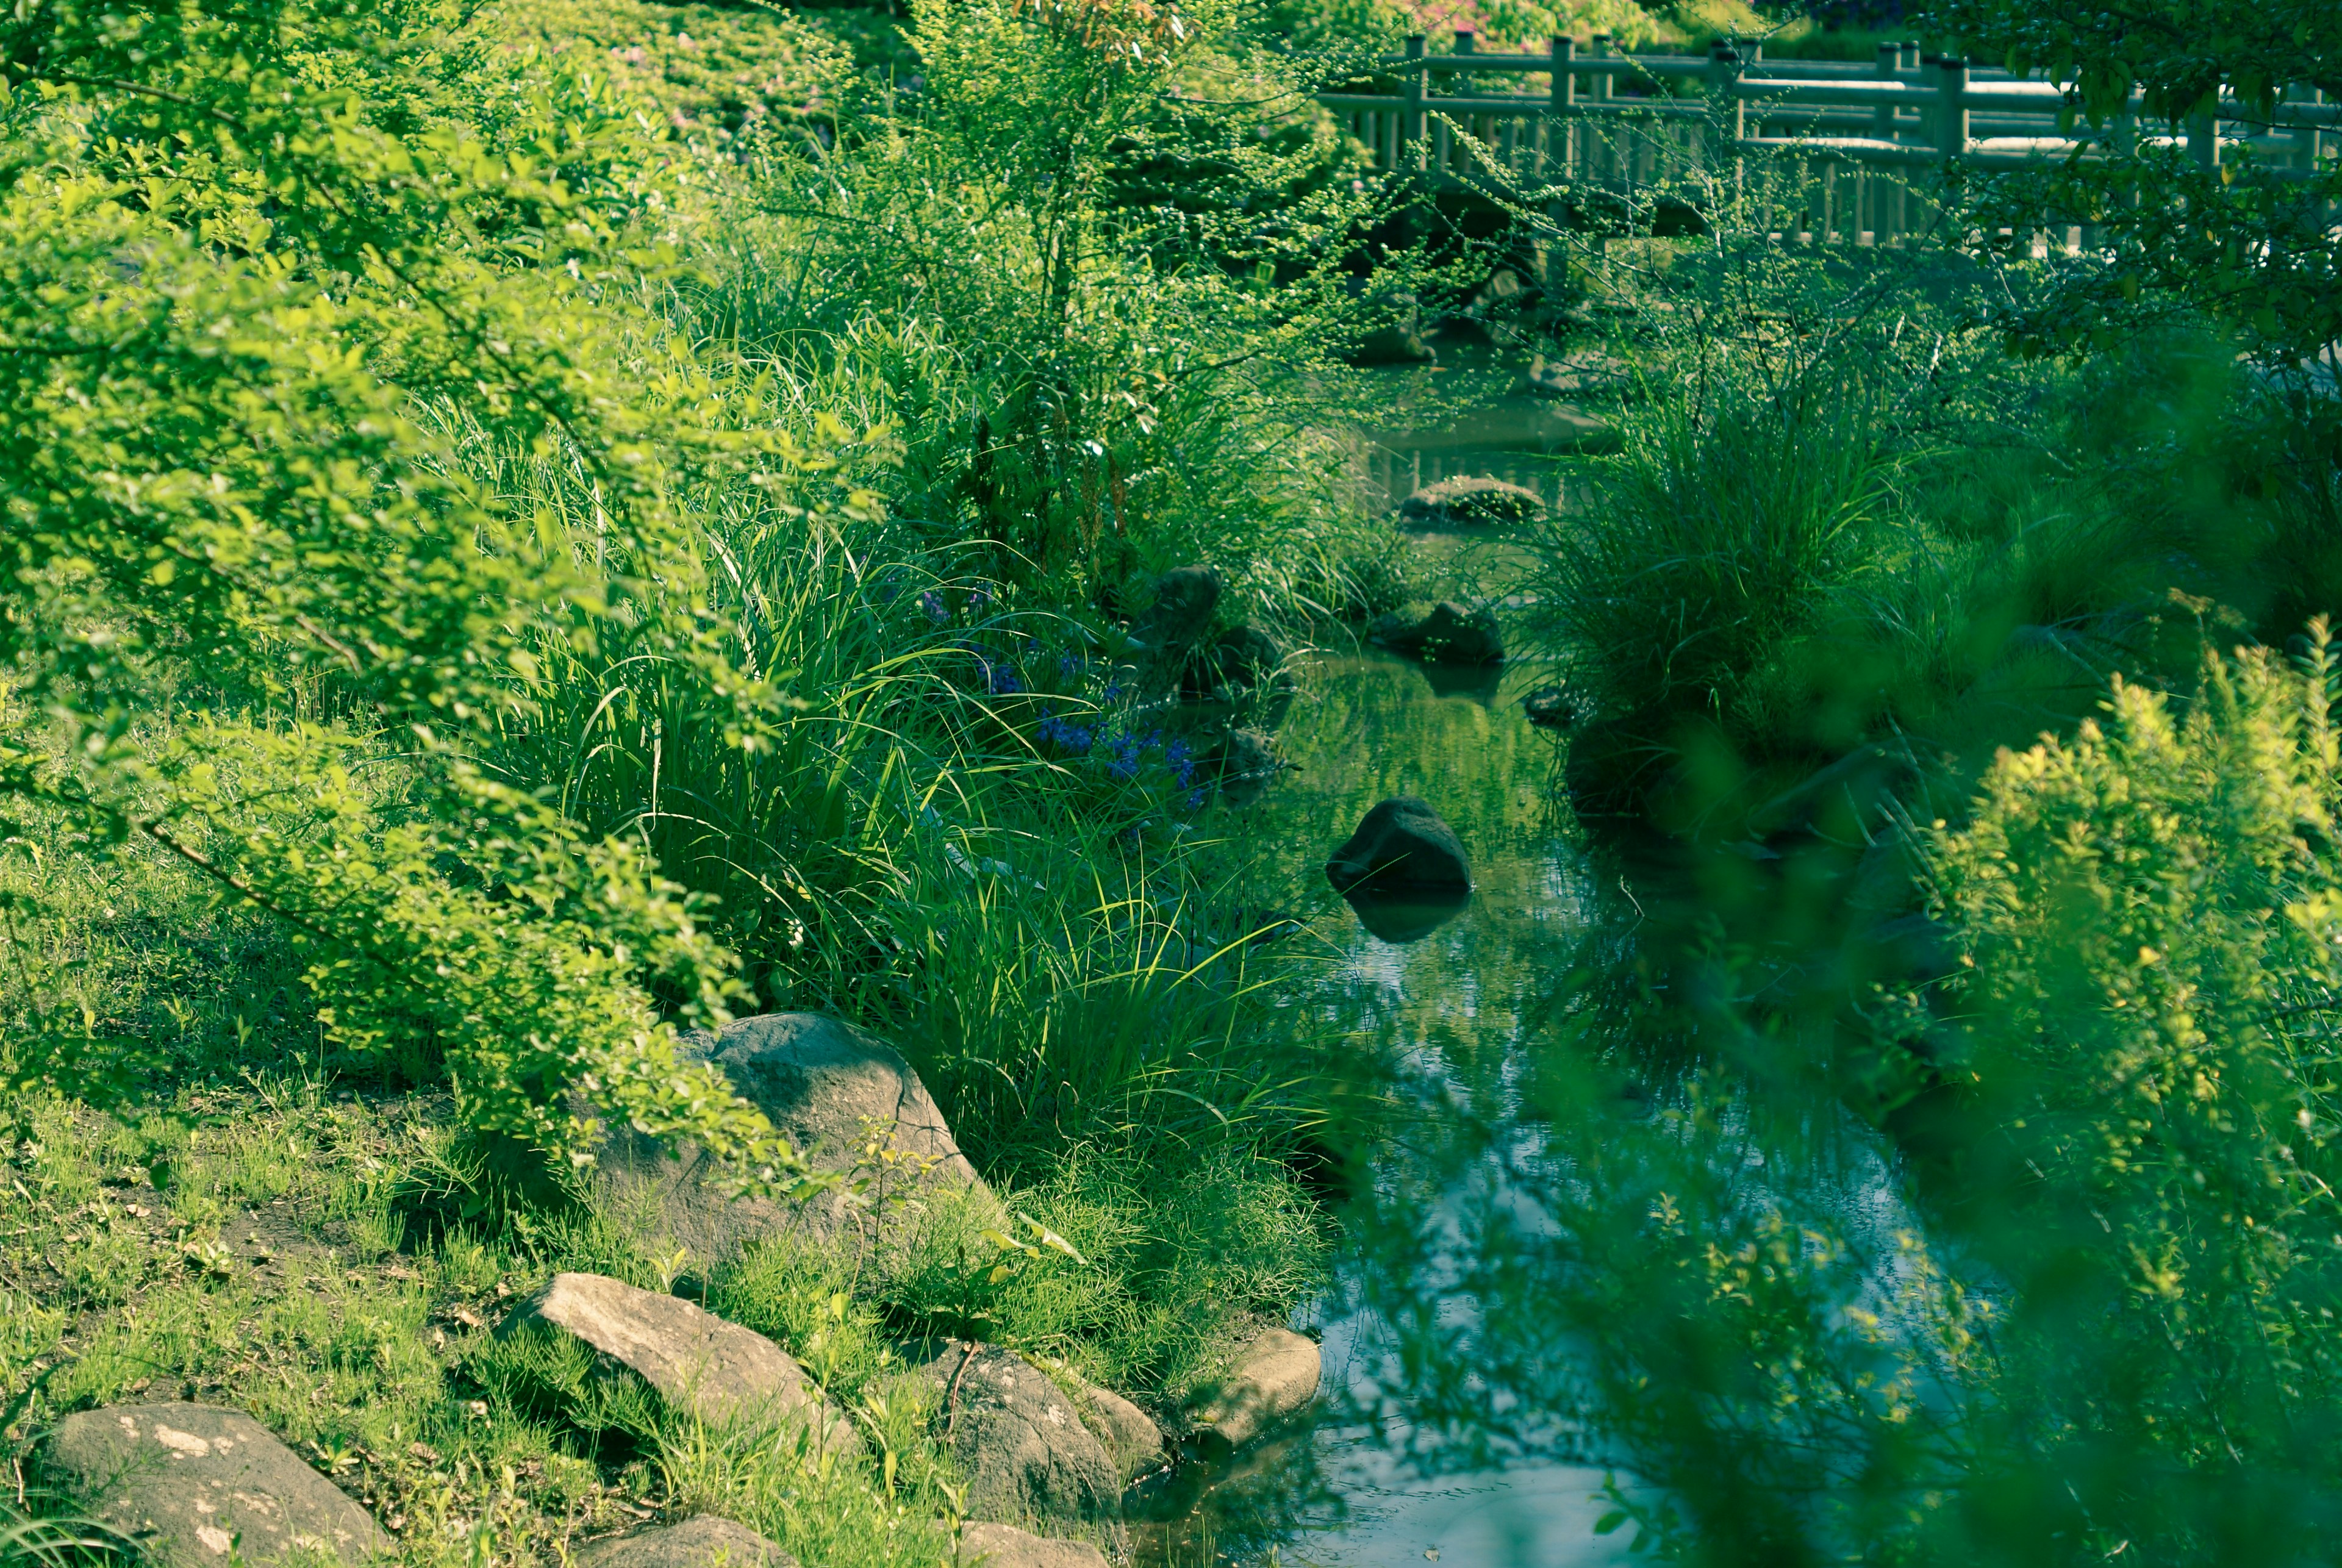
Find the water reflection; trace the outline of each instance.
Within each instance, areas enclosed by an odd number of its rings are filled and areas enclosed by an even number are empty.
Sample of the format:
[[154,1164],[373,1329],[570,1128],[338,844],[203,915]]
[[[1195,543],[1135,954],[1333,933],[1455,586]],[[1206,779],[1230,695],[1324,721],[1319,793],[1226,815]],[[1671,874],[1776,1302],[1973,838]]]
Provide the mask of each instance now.
[[1368,884],[1348,889],[1343,895],[1366,932],[1381,942],[1398,945],[1419,942],[1464,912],[1471,900],[1468,889],[1384,891]]
[[[1409,1235],[1465,1237],[1506,1173],[1486,1152],[1491,1132],[1512,1124],[1511,1063],[1536,1027],[1550,974],[1584,938],[1585,868],[1551,807],[1556,746],[1524,721],[1516,700],[1536,672],[1493,672],[1460,694],[1445,694],[1422,667],[1385,654],[1328,657],[1309,672],[1280,740],[1299,768],[1244,815],[1263,884],[1248,894],[1265,907],[1307,909],[1334,952],[1323,972],[1287,1000],[1297,1028],[1356,1042],[1355,1080],[1327,1096],[1375,1109],[1335,1135],[1369,1152],[1349,1216],[1359,1244],[1338,1291],[1316,1306],[1311,1328],[1324,1337],[1327,1383],[1317,1424],[1243,1454],[1226,1467],[1191,1466],[1135,1502],[1135,1545],[1147,1563],[1260,1562],[1371,1565],[1621,1562],[1633,1532],[1597,1536],[1606,1469],[1600,1456],[1492,1447],[1454,1417],[1458,1391],[1413,1376],[1406,1325],[1385,1303],[1387,1215],[1406,1213]],[[1474,888],[1336,900],[1320,870],[1326,854],[1377,801],[1419,795],[1452,826],[1470,854]],[[1441,1287],[1465,1263],[1427,1254],[1408,1303],[1467,1338],[1476,1314],[1469,1297]]]

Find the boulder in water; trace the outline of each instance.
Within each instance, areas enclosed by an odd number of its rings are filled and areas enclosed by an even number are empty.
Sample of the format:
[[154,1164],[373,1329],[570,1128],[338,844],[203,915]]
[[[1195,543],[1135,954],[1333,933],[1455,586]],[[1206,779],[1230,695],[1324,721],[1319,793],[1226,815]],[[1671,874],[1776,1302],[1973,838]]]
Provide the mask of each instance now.
[[1245,1444],[1310,1403],[1316,1395],[1322,1374],[1320,1346],[1305,1336],[1278,1327],[1263,1333],[1242,1352],[1232,1373],[1213,1388],[1193,1410],[1198,1436],[1207,1447],[1232,1448]]
[[1326,874],[1336,889],[1346,893],[1361,888],[1384,894],[1420,889],[1470,890],[1468,861],[1459,838],[1424,800],[1410,796],[1387,799],[1369,810],[1350,839],[1334,852],[1326,864]]
[[1533,725],[1556,730],[1569,728],[1575,722],[1576,714],[1567,694],[1563,688],[1549,685],[1530,693],[1523,700],[1523,707],[1527,722]]
[[1455,476],[1435,482],[1410,494],[1400,503],[1400,516],[1408,523],[1426,527],[1521,524],[1541,516],[1545,509],[1541,496],[1526,487],[1488,476]]
[[1379,616],[1368,629],[1367,639],[1395,652],[1422,658],[1428,662],[1477,666],[1501,663],[1504,657],[1502,639],[1494,613],[1486,607],[1468,610],[1453,602],[1442,601],[1419,619],[1401,613]]

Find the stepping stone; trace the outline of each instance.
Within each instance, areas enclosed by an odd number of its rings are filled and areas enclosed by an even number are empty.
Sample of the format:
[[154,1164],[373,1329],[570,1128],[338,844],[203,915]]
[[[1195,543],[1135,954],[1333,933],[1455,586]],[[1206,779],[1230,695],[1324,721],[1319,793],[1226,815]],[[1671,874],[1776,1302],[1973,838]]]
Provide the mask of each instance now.
[[1468,891],[1471,881],[1467,857],[1459,837],[1420,797],[1401,796],[1381,801],[1364,816],[1350,839],[1336,849],[1326,863],[1326,875],[1336,890],[1346,893],[1361,887],[1391,890],[1437,887]]
[[683,1522],[586,1544],[571,1555],[575,1568],[797,1568],[796,1560],[772,1542],[742,1524],[713,1515],[700,1515]]
[[1100,1548],[1089,1542],[1041,1537],[1010,1525],[989,1522],[969,1522],[962,1529],[952,1568],[1108,1568],[1108,1560]]
[[1379,616],[1368,626],[1367,640],[1398,653],[1425,660],[1427,664],[1476,666],[1502,664],[1505,655],[1501,631],[1493,611],[1485,605],[1476,609],[1443,600],[1418,620],[1396,612]]
[[271,1433],[239,1411],[196,1403],[167,1403],[75,1413],[60,1423],[48,1450],[48,1467],[100,1522],[145,1543],[155,1555],[185,1564],[273,1563],[291,1553],[325,1551],[355,1565],[387,1544],[366,1511],[309,1466]]
[[536,1295],[516,1307],[496,1331],[500,1339],[541,1325],[570,1334],[644,1379],[669,1403],[715,1425],[797,1425],[813,1422],[826,1447],[858,1451],[861,1440],[850,1422],[823,1403],[805,1371],[774,1342],[685,1301],[591,1273],[562,1273]]
[[1320,1346],[1305,1336],[1284,1329],[1271,1329],[1255,1339],[1239,1356],[1235,1370],[1192,1411],[1198,1434],[1211,1446],[1240,1447],[1311,1403],[1317,1393],[1322,1373]]

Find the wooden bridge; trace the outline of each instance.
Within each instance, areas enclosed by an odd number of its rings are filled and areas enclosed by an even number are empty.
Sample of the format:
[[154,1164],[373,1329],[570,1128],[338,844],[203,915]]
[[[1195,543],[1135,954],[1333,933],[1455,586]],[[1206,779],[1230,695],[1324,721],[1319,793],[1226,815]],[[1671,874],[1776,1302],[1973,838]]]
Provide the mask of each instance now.
[[[1545,53],[1480,53],[1474,33],[1457,32],[1452,54],[1430,54],[1420,35],[1378,65],[1396,92],[1330,92],[1318,95],[1386,171],[1416,172],[1439,188],[1523,191],[1566,184],[1631,195],[1769,154],[1768,167],[1787,173],[1758,189],[1768,231],[1803,243],[1895,245],[1928,228],[1937,209],[1933,191],[1946,168],[2016,169],[2079,155],[2087,160],[2154,145],[2178,146],[2199,165],[2212,168],[2248,149],[2254,169],[2278,177],[2304,177],[2342,145],[2342,107],[2312,87],[2288,89],[2271,115],[2224,94],[2217,109],[2174,128],[2144,118],[2137,95],[2101,129],[2079,123],[2059,85],[1944,58],[1922,58],[1917,45],[1880,45],[1874,62],[1766,61],[1760,45],[1719,43],[1705,56],[1617,52],[1608,37],[1552,39]],[[2077,251],[2093,243],[2087,224],[2035,242]],[[1462,90],[1434,93],[1442,77]]]

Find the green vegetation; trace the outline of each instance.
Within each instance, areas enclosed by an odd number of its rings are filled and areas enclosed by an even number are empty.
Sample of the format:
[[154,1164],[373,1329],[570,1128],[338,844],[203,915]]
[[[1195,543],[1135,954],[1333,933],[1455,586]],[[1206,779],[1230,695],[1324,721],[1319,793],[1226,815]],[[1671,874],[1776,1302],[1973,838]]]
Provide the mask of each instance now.
[[[1385,197],[1272,83],[1303,79],[1223,10],[925,8],[908,23],[591,3],[508,8],[288,3],[150,12],[45,5],[0,23],[0,504],[6,519],[5,964],[6,1441],[24,1457],[61,1413],[125,1396],[234,1398],[366,1502],[414,1559],[541,1558],[653,1512],[719,1511],[824,1563],[933,1561],[959,1483],[897,1346],[970,1332],[1125,1388],[1165,1410],[1317,1287],[1325,1223],[1281,1160],[1315,1117],[1306,1044],[1263,1026],[1265,959],[1226,944],[1227,860],[1210,827],[1212,734],[1164,726],[1123,630],[1164,568],[1205,561],[1227,582],[1220,622],[1305,627],[1393,550],[1350,499],[1326,421],[1346,393],[1329,352],[1362,330],[1338,265]],[[599,1205],[590,1163],[606,1124],[695,1143],[745,1188],[787,1200],[826,1183],[716,1072],[676,1053],[677,1030],[794,1006],[846,1015],[901,1044],[998,1190],[1068,1248],[1010,1260],[946,1216],[881,1269],[775,1243],[723,1260],[676,1254]],[[485,1330],[557,1269],[690,1292],[780,1340],[876,1440],[871,1462],[768,1451],[586,1378],[574,1350]],[[1208,206],[1165,207],[1188,145],[1217,138]]]

